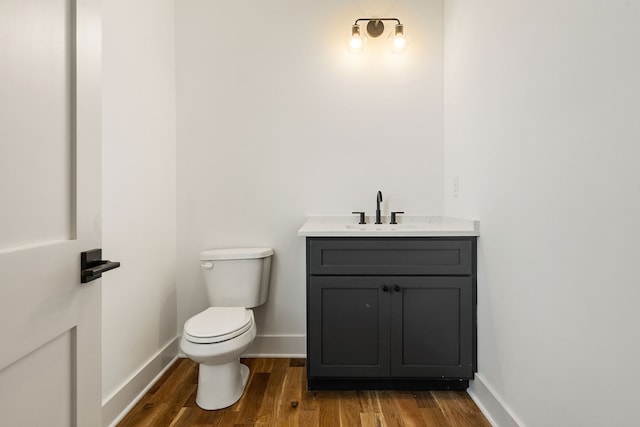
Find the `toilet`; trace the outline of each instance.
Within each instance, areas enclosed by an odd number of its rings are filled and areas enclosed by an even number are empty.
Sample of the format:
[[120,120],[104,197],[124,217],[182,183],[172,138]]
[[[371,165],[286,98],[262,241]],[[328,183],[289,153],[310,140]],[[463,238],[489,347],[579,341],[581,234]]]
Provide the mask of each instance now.
[[269,287],[271,263],[273,252],[272,248],[234,248],[232,249],[216,249],[201,251],[200,258],[210,307],[188,319],[185,323],[180,346],[181,351],[188,357],[199,364],[199,372],[196,401],[199,407],[208,410],[214,410],[227,407],[238,401],[241,397],[249,375],[249,367],[240,363],[239,359],[256,337],[256,326],[252,308],[265,303]]

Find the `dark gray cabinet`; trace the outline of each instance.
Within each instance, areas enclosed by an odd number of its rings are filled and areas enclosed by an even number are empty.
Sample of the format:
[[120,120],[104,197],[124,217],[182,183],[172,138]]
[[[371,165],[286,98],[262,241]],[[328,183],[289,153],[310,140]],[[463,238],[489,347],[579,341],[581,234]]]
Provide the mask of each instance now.
[[476,237],[434,238],[340,238],[308,237],[307,242],[307,354],[308,384],[310,389],[335,388],[466,388],[476,369],[476,286]]

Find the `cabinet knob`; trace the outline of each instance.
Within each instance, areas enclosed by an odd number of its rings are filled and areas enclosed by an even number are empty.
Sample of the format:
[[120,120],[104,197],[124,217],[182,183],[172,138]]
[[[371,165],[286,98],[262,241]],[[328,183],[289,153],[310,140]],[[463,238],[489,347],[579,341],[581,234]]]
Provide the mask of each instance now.
[[393,290],[396,292],[400,292],[401,290],[400,286],[396,284],[393,286]]
[[385,285],[383,285],[382,290],[384,292],[388,292],[389,290],[389,286]]

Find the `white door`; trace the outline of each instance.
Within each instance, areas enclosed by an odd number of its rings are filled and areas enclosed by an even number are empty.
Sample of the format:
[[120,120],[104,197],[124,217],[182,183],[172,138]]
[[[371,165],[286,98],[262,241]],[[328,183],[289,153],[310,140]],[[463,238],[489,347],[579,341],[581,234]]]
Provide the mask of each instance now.
[[100,331],[101,299],[100,280],[80,284],[80,252],[100,247],[100,111],[101,29],[99,0],[0,0],[0,426],[65,426],[96,427],[101,424],[101,394]]

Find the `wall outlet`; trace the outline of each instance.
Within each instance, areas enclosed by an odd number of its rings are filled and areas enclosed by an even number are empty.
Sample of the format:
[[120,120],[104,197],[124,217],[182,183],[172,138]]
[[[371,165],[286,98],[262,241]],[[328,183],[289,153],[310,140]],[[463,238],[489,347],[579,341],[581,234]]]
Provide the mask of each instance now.
[[452,195],[454,198],[458,198],[459,196],[459,178],[458,176],[454,176],[452,182]]

